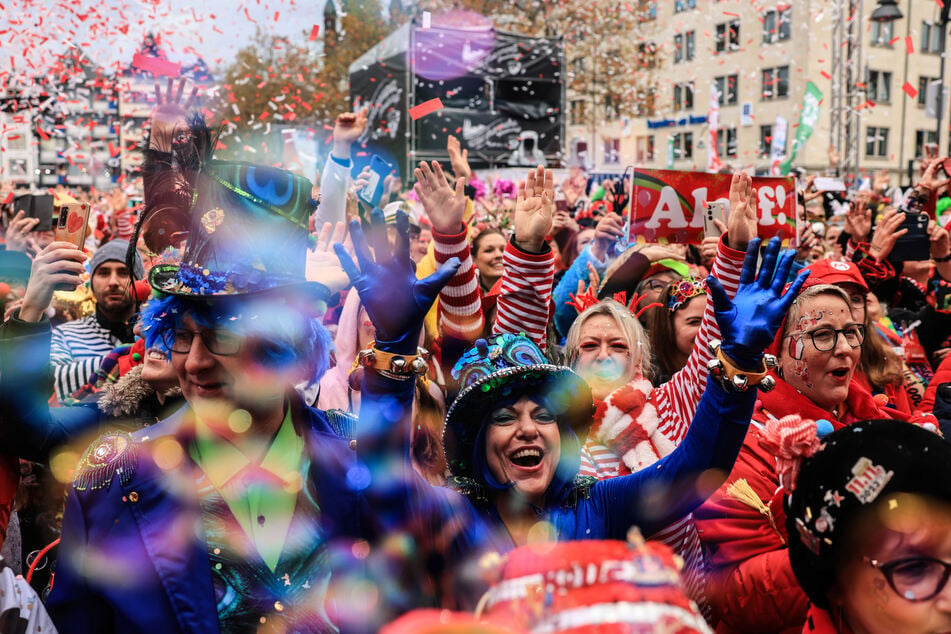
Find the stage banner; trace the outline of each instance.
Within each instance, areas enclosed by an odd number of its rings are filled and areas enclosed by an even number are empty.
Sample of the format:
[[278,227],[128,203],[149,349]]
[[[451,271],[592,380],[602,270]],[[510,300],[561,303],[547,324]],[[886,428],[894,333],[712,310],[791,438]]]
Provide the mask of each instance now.
[[[634,175],[630,225],[628,241],[686,243],[700,244],[704,236],[702,209],[704,202],[721,200],[728,204],[731,175],[680,171],[635,169]],[[786,243],[796,235],[796,200],[794,178],[753,177],[753,185],[759,222],[759,236],[766,240],[779,234]]]

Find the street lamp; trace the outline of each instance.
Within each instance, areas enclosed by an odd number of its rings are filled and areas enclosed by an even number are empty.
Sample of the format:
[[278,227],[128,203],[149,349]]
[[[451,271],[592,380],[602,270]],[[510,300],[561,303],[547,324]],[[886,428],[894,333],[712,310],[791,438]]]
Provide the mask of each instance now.
[[903,17],[902,13],[897,5],[897,0],[879,0],[878,5],[871,15],[870,20],[878,22],[892,22]]

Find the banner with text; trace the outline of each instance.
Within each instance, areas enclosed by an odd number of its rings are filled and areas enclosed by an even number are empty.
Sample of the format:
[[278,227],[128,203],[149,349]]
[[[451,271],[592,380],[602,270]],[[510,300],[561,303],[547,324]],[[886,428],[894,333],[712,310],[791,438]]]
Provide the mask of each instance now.
[[[630,227],[628,239],[634,241],[683,243],[699,244],[704,236],[702,211],[705,202],[722,201],[729,203],[731,175],[680,171],[635,169],[634,176]],[[796,236],[796,198],[794,178],[753,177],[753,185],[759,222],[759,235],[765,240],[780,234],[784,242]]]

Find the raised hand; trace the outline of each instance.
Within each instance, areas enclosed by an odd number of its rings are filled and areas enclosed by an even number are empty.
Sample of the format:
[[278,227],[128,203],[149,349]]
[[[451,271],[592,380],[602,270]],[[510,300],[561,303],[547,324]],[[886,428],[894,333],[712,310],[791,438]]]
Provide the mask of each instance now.
[[553,173],[539,165],[535,170],[530,171],[526,181],[519,183],[514,216],[515,240],[520,247],[531,252],[539,252],[543,247],[545,238],[550,231],[555,208]]
[[5,233],[5,241],[7,250],[14,251],[18,251],[26,254],[32,258],[36,255],[39,250],[38,245],[31,234],[32,230],[40,222],[39,218],[27,217],[25,211],[20,210],[12,219]]
[[796,252],[789,249],[780,253],[780,238],[773,238],[767,245],[758,277],[756,271],[760,239],[755,237],[749,244],[741,272],[739,288],[732,302],[718,280],[712,276],[708,276],[707,283],[721,335],[723,352],[743,369],[752,370],[759,368],[764,350],[772,342],[786,315],[788,309],[809,273],[800,274],[785,293],[783,292]]
[[432,160],[432,168],[425,162],[421,162],[414,172],[416,182],[414,189],[436,232],[451,235],[458,234],[463,228],[463,223],[467,202],[464,191],[466,179],[460,176],[455,180],[455,188],[451,185],[438,162]]
[[851,204],[847,213],[845,223],[845,231],[848,232],[856,243],[868,241],[871,231],[872,220],[871,219],[872,211],[867,206],[867,199],[861,200],[857,197],[855,201]]
[[737,250],[745,250],[751,240],[757,236],[758,228],[758,219],[756,205],[757,191],[752,188],[752,178],[744,172],[737,172],[732,175],[730,190],[730,207],[727,219],[727,232],[730,247]]
[[591,244],[590,251],[593,256],[600,261],[604,261],[606,255],[610,254],[613,255],[612,250],[619,238],[625,238],[623,219],[616,213],[610,212],[601,219],[596,226],[594,239]]
[[367,123],[368,108],[364,108],[356,113],[351,112],[339,114],[336,119],[332,135],[333,145],[332,153],[340,159],[349,159],[352,144],[364,133]]
[[939,177],[938,170],[941,169],[948,157],[940,157],[930,162],[924,172],[916,187],[922,187],[932,192],[940,188],[948,185],[951,179]]
[[345,249],[350,250],[349,239],[344,243],[346,233],[346,223],[339,222],[334,225],[328,222],[324,224],[318,236],[314,249],[308,249],[306,259],[306,280],[311,281],[316,281],[326,286],[332,293],[341,291],[350,285],[350,279],[342,267],[339,260],[330,245],[337,243],[343,243]]
[[51,243],[38,252],[32,263],[30,277],[24,296],[19,319],[30,322],[38,322],[50,304],[54,291],[60,288],[71,290],[83,283],[81,276],[85,269],[83,263],[86,259],[85,254],[70,243],[60,241]]
[[409,248],[409,223],[407,215],[401,211],[397,212],[397,235],[395,248],[391,251],[386,236],[383,214],[376,208],[371,214],[375,255],[372,255],[366,238],[358,222],[351,221],[350,232],[359,269],[341,243],[334,244],[334,249],[344,270],[358,293],[376,331],[376,347],[383,351],[409,355],[415,353],[423,320],[441,290],[455,273],[460,264],[458,258],[451,258],[435,272],[423,280],[418,280],[415,275],[415,266],[410,257]]
[[456,178],[463,178],[467,183],[471,177],[471,169],[468,162],[468,149],[462,149],[458,140],[454,135],[449,135],[447,143],[447,149],[454,174]]
[[184,78],[180,80],[177,91],[173,93],[174,83],[171,76],[168,80],[164,99],[159,82],[155,83],[156,106],[150,118],[149,149],[164,153],[171,153],[176,145],[187,143],[191,136],[191,131],[187,119],[188,110],[193,106],[198,94],[198,87],[194,86],[185,103],[181,105],[181,99],[187,82]]
[[907,215],[892,206],[885,211],[873,234],[869,250],[871,256],[880,262],[886,259],[893,249],[897,239],[908,232],[907,228],[898,230]]

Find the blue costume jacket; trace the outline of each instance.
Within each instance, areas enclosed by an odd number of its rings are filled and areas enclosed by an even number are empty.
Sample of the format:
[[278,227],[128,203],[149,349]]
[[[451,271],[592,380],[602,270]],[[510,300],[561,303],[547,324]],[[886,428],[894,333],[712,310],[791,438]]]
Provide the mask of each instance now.
[[[133,442],[124,457],[134,459],[134,472],[108,473],[104,486],[79,491],[72,487],[68,496],[55,581],[48,605],[60,633],[218,633],[218,615],[207,548],[203,535],[192,469],[196,468],[187,451],[190,409],[186,407],[167,420],[132,435]],[[361,534],[361,517],[365,516],[360,495],[347,485],[347,474],[354,461],[354,451],[334,430],[324,412],[305,407],[294,394],[292,398],[293,422],[305,441],[310,463],[310,474],[321,509],[321,526],[328,540]],[[154,448],[172,438],[182,446],[181,463],[165,472],[153,459]]]

